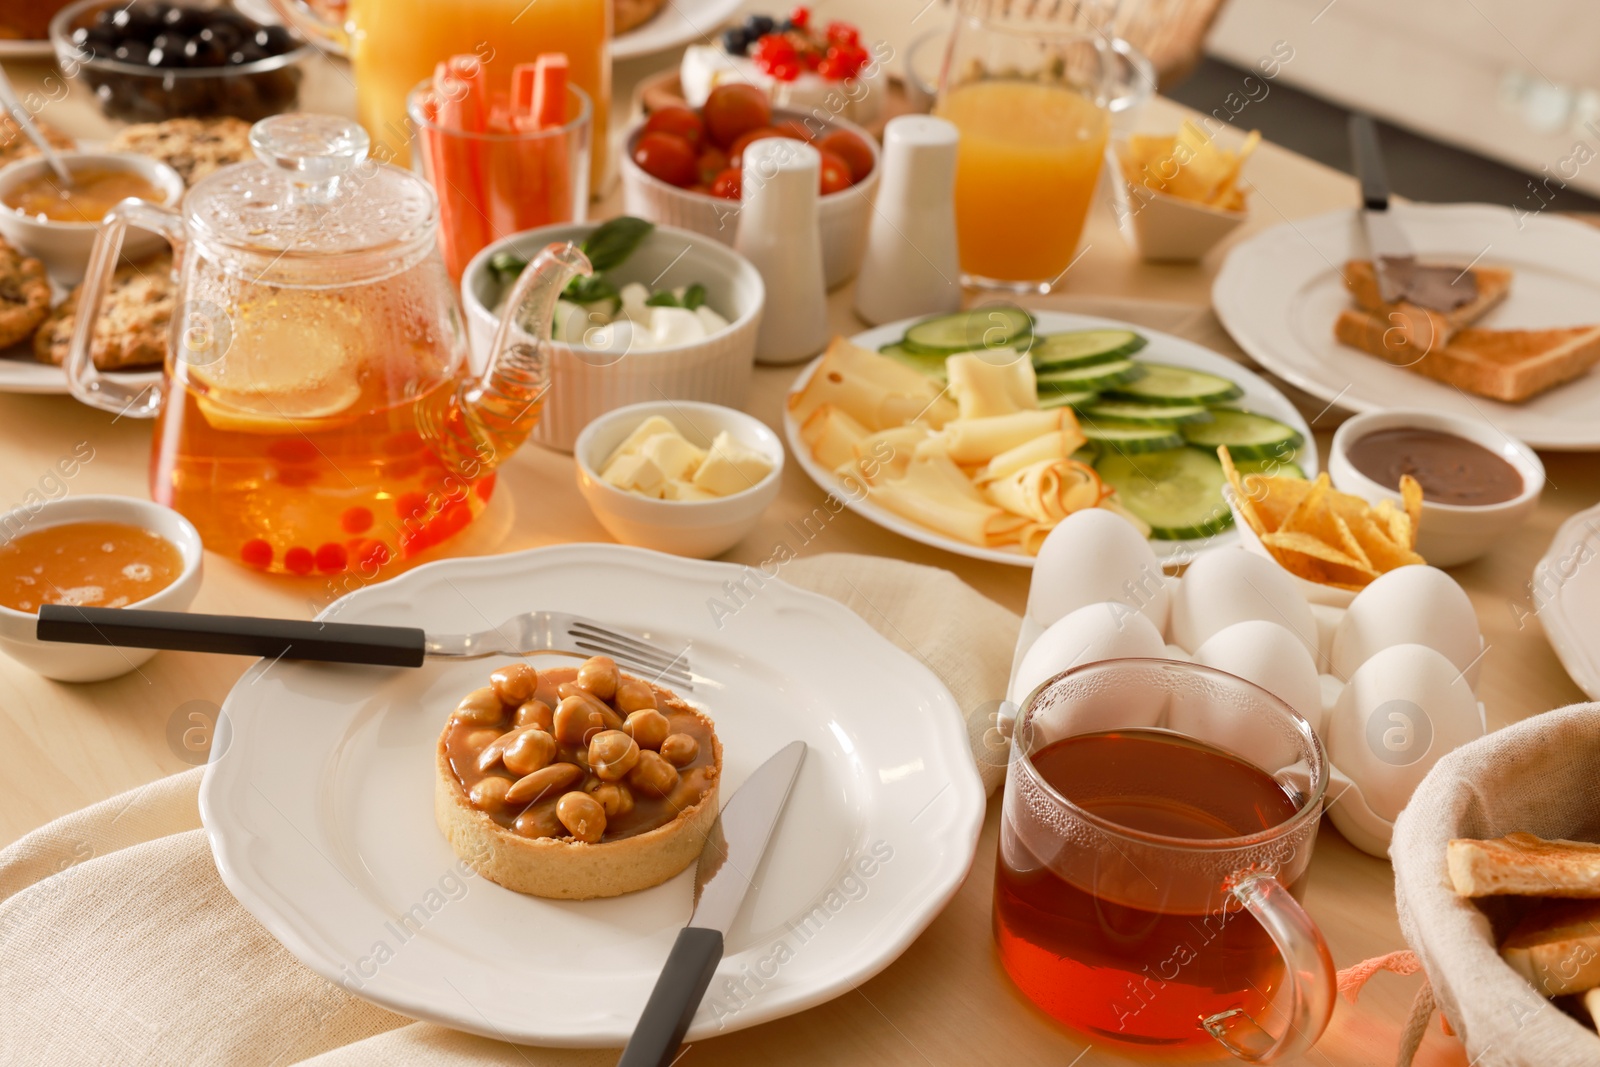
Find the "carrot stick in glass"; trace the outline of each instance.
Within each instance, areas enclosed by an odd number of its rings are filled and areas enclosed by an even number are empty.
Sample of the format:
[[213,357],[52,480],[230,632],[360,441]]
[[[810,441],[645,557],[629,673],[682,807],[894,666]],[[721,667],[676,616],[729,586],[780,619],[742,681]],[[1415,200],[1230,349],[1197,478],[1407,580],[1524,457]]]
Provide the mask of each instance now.
[[447,212],[441,206],[441,220],[447,213],[454,224],[444,234],[445,261],[453,277],[458,280],[470,258],[488,242],[488,220],[483,210],[484,198],[480,146],[461,134],[468,120],[462,102],[468,95],[455,79],[448,79],[438,107],[441,146],[441,165],[436,172],[435,189],[442,206],[447,200],[451,206]]
[[545,150],[540,161],[543,178],[541,194],[537,205],[543,220],[540,224],[569,220],[574,217],[570,176],[571,156],[561,131],[567,120],[569,70],[567,57],[561,53],[546,53],[538,57],[535,63],[530,120],[532,127],[550,134],[542,139]]

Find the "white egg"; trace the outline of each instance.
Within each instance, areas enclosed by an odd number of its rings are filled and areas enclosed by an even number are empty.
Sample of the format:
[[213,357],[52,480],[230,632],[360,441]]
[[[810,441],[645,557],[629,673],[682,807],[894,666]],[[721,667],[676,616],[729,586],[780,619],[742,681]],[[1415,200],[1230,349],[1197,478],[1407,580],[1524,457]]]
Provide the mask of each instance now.
[[1143,613],[1158,631],[1166,631],[1171,585],[1147,539],[1129,522],[1106,509],[1088,508],[1069,515],[1054,528],[1043,543],[1034,566],[1028,603],[1028,616],[1040,626],[1049,626],[1086,605],[1103,602],[1120,602]]
[[1467,684],[1475,689],[1483,650],[1482,639],[1472,604],[1463,589],[1445,572],[1429,566],[1412,565],[1398,568],[1380,576],[1357,595],[1334,632],[1330,657],[1332,672],[1347,680],[1372,656],[1386,647],[1408,643],[1423,644],[1445,655],[1466,677]]
[[1279,624],[1262,620],[1247,620],[1232,625],[1211,636],[1194,654],[1194,662],[1220,670],[1253,683],[1282,700],[1304,717],[1319,734],[1324,726],[1320,682],[1314,661],[1301,640]]
[[1162,658],[1164,649],[1160,633],[1146,616],[1118,602],[1089,604],[1058,620],[1042,632],[1023,657],[1010,690],[1010,699],[1019,706],[1034,689],[1052,676],[1073,667],[1100,660],[1131,657]]
[[1393,821],[1409,800],[1420,781],[1442,756],[1484,734],[1475,696],[1457,667],[1439,651],[1419,644],[1400,644],[1379,651],[1359,666],[1338,696],[1326,736],[1329,759],[1358,786],[1367,805],[1382,818]]
[[1193,652],[1217,633],[1237,623],[1254,619],[1277,623],[1299,638],[1315,662],[1318,651],[1316,622],[1306,601],[1295,585],[1293,578],[1272,560],[1238,548],[1224,548],[1201,554],[1189,567],[1173,597],[1168,635],[1171,641]]
[[1170,660],[1181,662],[1193,662],[1193,657],[1185,650],[1174,644],[1166,645],[1163,653],[1163,657]]

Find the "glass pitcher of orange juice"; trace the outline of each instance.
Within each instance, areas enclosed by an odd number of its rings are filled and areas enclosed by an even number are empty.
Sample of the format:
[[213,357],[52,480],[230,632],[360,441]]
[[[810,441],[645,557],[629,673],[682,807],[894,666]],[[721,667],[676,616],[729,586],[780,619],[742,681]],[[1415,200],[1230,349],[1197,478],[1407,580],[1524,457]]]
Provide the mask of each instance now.
[[[369,138],[359,124],[330,116],[291,114],[264,119],[250,130],[257,160],[222,169],[190,188],[180,211],[127,199],[106,215],[86,275],[66,369],[73,394],[86,403],[125,415],[157,418],[151,467],[151,496],[190,518],[208,548],[259,569],[300,575],[357,572],[369,578],[386,564],[407,562],[459,532],[488,505],[497,465],[525,440],[539,417],[548,379],[546,340],[557,297],[573,275],[590,273],[587,260],[571,244],[546,246],[516,285],[494,344],[482,374],[470,375],[456,300],[437,247],[437,204],[430,186],[408,171],[367,159]],[[141,390],[95,371],[91,334],[129,224],[160,232],[172,242],[179,273],[164,379]]]
[[433,74],[437,63],[456,55],[475,55],[485,64],[508,69],[517,63],[533,62],[540,53],[565,52],[572,82],[588,94],[593,107],[590,190],[604,192],[610,169],[608,123],[611,94],[611,0],[347,0],[342,25],[320,18],[304,0],[270,0],[281,15],[311,37],[333,41],[349,54],[356,80],[358,116],[378,145],[379,156],[404,165],[410,158],[406,102],[410,89]]

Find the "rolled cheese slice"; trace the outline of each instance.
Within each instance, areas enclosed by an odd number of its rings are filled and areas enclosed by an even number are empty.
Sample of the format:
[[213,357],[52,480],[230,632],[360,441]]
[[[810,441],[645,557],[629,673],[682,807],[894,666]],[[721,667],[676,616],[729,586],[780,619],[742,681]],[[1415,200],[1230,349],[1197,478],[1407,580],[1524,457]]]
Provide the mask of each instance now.
[[943,457],[923,457],[909,464],[903,477],[883,482],[871,490],[872,499],[897,514],[949,536],[976,545],[990,547],[1013,542],[1027,520],[984,501],[958,467]]
[[1082,435],[1075,426],[1042,436],[1004,452],[990,460],[988,464],[975,474],[974,481],[981,486],[1014,473],[1023,468],[1044,460],[1066,460],[1085,442]]
[[1099,478],[1092,468],[1069,459],[1043,459],[988,484],[985,489],[989,501],[1011,513],[1052,527],[1073,512],[1097,506],[1105,494]]
[[1020,411],[1005,415],[969,419],[963,418],[946,423],[940,431],[947,455],[957,463],[966,465],[985,464],[1004,452],[1028,443],[1041,436],[1064,429],[1071,414],[1061,409],[1043,411]]
[[855,448],[870,432],[855,419],[833,405],[825,405],[816,409],[801,427],[801,437],[819,463],[831,470],[853,463],[856,457]]

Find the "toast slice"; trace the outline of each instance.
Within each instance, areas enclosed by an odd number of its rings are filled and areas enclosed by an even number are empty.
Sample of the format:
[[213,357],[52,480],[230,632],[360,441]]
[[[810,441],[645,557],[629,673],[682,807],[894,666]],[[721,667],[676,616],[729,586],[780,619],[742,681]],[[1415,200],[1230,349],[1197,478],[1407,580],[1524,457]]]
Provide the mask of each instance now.
[[1491,267],[1470,267],[1477,285],[1477,296],[1472,301],[1446,312],[1441,312],[1404,301],[1389,303],[1382,300],[1374,266],[1370,260],[1351,260],[1346,263],[1342,276],[1356,306],[1406,334],[1410,343],[1420,351],[1447,345],[1457,332],[1469,326],[1505,299],[1511,287],[1512,271],[1503,268]]
[[1502,944],[1500,951],[1505,962],[1545,996],[1579,993],[1600,987],[1600,900],[1543,900],[1533,907],[1513,929]]
[[1416,342],[1416,331],[1396,327],[1395,323],[1369,313],[1348,309],[1340,313],[1334,332],[1337,340],[1396,365],[1480,396],[1515,404],[1586,374],[1600,359],[1600,325],[1536,330],[1493,330],[1470,327],[1456,332],[1448,344],[1434,348]]
[[1562,840],[1546,840],[1529,833],[1516,832],[1494,840],[1453,839],[1447,847],[1447,865],[1455,892],[1464,897],[1514,894],[1541,897],[1600,898],[1600,844]]

